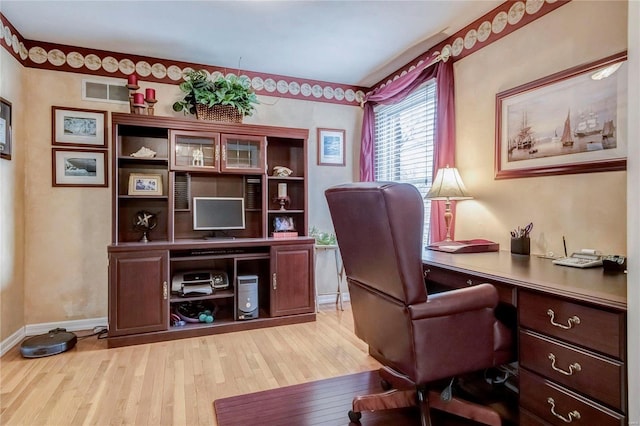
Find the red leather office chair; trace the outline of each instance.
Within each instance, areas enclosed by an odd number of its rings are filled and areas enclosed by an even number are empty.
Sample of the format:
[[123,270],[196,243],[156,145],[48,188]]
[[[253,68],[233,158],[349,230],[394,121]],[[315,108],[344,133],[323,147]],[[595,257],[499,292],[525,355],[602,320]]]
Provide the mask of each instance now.
[[444,410],[482,423],[501,425],[500,415],[489,408],[455,398],[447,402],[432,387],[441,380],[510,362],[514,358],[512,332],[496,319],[494,311],[498,303],[498,293],[492,285],[485,284],[427,296],[422,267],[423,199],[413,185],[396,183],[356,183],[332,187],[325,192],[344,264],[350,295],[356,335],[369,345],[369,352],[385,366],[380,370],[383,386],[394,388],[382,394],[355,397],[349,416],[352,421],[359,422],[362,411],[395,408],[419,405],[423,425],[430,425],[429,407]]

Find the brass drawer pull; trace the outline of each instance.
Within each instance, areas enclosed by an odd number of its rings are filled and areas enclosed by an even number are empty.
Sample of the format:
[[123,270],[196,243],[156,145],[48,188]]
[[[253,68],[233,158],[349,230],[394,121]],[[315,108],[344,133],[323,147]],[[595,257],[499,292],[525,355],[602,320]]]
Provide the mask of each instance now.
[[569,365],[569,370],[568,372],[559,368],[555,366],[556,358],[554,354],[553,353],[549,353],[548,357],[551,362],[551,367],[553,370],[565,375],[569,376],[573,375],[574,371],[578,372],[581,371],[581,365],[577,362],[574,363]]
[[550,318],[550,323],[554,326],[564,329],[569,329],[573,328],[574,324],[580,324],[580,318],[575,315],[567,320],[568,325],[559,324],[554,321],[555,313],[552,309],[548,309],[547,314]]
[[567,418],[555,412],[555,402],[553,398],[549,397],[548,396],[547,402],[551,405],[551,409],[550,410],[553,415],[561,420],[566,423],[571,423],[574,419],[579,420],[581,416],[580,417],[580,413],[576,410],[569,412]]

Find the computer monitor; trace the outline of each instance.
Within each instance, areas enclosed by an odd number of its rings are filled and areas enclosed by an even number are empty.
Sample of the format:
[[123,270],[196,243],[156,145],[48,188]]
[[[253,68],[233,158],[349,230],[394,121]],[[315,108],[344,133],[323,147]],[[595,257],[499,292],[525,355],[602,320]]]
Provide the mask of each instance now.
[[193,197],[193,230],[222,230],[245,229],[245,221],[244,198],[226,197]]

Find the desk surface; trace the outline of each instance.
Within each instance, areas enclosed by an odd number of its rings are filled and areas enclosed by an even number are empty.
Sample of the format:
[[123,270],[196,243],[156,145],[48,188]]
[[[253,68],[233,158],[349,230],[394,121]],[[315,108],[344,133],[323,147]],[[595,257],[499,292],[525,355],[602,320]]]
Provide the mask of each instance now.
[[482,253],[468,253],[456,254],[427,250],[423,254],[423,264],[437,266],[456,272],[471,274],[475,276],[505,283],[518,287],[531,289],[626,311],[627,306],[626,289],[626,273],[605,273],[602,268],[594,268],[584,269],[560,266],[552,264],[551,260],[533,256],[512,255],[509,251]]

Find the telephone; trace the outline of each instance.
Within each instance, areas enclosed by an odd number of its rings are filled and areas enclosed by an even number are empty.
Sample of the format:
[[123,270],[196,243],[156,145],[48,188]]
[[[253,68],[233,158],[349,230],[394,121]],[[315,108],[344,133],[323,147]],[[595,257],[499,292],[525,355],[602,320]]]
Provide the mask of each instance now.
[[572,256],[556,259],[551,262],[557,265],[564,266],[568,266],[572,267],[583,268],[598,267],[603,265],[603,256],[597,254],[595,250],[588,249],[584,249],[579,252],[575,252],[570,255]]

